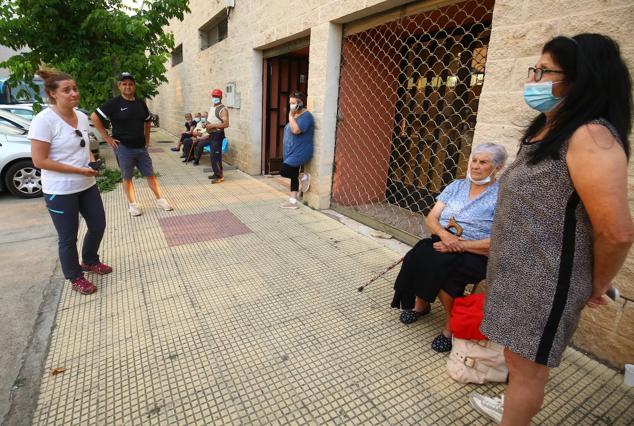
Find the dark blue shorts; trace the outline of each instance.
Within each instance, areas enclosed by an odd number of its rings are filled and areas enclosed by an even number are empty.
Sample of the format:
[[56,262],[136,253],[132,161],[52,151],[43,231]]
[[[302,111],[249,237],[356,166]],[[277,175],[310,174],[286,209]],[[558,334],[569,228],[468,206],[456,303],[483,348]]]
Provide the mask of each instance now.
[[147,148],[131,148],[127,147],[120,143],[115,152],[122,176],[122,178],[127,180],[132,179],[134,167],[136,166],[140,173],[144,176],[153,176],[154,174],[152,162],[148,152]]

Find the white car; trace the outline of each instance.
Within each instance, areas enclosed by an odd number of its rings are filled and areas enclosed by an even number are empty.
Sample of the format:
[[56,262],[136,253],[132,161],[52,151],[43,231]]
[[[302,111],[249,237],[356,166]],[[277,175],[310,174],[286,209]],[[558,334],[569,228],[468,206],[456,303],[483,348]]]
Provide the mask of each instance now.
[[[41,173],[39,169],[34,166],[31,157],[31,142],[27,137],[28,129],[30,122],[5,111],[0,111],[0,190],[8,190],[17,197],[24,198],[33,198],[42,196]],[[91,133],[89,137],[91,151],[96,160],[100,158],[99,144]]]
[[6,104],[0,104],[0,110],[7,111],[31,121],[34,116],[35,115],[33,111],[32,104],[14,104],[10,105]]
[[13,126],[0,123],[0,190],[8,190],[17,197],[24,198],[33,198],[42,196],[41,173],[33,164],[31,158],[31,145],[30,141],[26,136],[26,131],[17,128]]
[[[33,108],[32,104],[0,104],[0,110],[9,112],[16,115],[31,121],[36,114],[34,114]],[[105,141],[101,135],[96,129],[89,119],[89,133],[94,136],[95,140],[99,143],[105,143]],[[85,113],[90,118],[90,115],[86,110],[80,109],[79,110]]]
[[15,127],[19,129],[25,130],[29,131],[28,130],[32,121],[21,116],[16,115],[6,110],[0,109],[0,123],[3,124]]
[[[3,104],[0,107],[0,124],[8,125],[28,130],[31,121],[34,116],[32,106],[32,104],[17,104],[13,105]],[[90,121],[89,134],[89,140],[91,151],[95,159],[100,159],[100,140],[105,142]],[[97,134],[100,137],[96,137]]]

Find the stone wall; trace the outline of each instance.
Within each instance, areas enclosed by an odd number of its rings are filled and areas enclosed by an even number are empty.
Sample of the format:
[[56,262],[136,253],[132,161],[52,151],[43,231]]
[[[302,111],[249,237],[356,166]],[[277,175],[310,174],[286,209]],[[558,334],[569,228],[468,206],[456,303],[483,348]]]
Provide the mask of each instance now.
[[[634,38],[630,35],[634,25],[634,2],[626,0],[533,0],[528,2],[517,0],[495,0],[493,27],[487,60],[485,81],[480,101],[474,143],[496,142],[505,144],[512,158],[517,150],[521,130],[534,116],[534,112],[524,104],[522,93],[528,67],[534,65],[545,42],[555,35],[573,35],[585,32],[595,32],[607,34],[618,42],[631,71],[634,72]],[[634,363],[634,252],[630,252],[624,267],[615,283],[624,297],[606,307],[593,310],[584,309],[580,327],[572,341],[575,345],[618,367],[622,367],[624,363]],[[634,160],[629,167],[629,198],[632,211],[634,211]]]

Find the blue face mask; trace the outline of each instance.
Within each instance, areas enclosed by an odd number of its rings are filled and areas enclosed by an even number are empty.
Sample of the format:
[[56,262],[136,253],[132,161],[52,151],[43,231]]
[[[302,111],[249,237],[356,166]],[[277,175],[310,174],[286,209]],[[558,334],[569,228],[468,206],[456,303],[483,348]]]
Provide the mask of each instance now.
[[196,117],[197,118],[193,118],[193,121],[198,123],[200,120],[200,118]]
[[220,99],[218,98],[212,98],[212,101],[214,105],[216,105],[220,103]]
[[552,90],[553,82],[542,82],[538,83],[526,83],[524,87],[524,99],[528,106],[536,110],[544,113],[552,110],[560,103],[563,98],[558,98],[553,95]]

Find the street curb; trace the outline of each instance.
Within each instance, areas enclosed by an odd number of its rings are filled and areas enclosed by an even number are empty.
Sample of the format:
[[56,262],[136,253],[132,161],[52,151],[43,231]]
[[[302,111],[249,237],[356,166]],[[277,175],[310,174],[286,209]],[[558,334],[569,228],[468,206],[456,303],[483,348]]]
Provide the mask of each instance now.
[[54,327],[63,287],[65,280],[61,273],[59,261],[57,261],[55,267],[52,271],[41,302],[33,329],[27,346],[24,352],[22,365],[14,382],[23,384],[12,389],[9,403],[9,410],[2,421],[1,426],[14,426],[31,425],[39,396],[40,386],[43,375],[44,366],[48,355],[52,333]]

